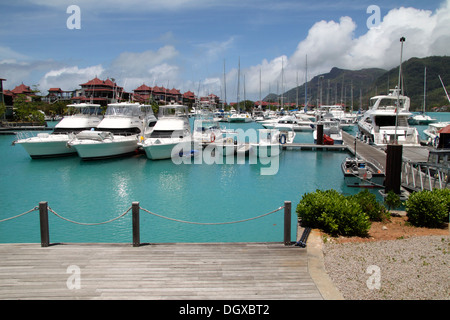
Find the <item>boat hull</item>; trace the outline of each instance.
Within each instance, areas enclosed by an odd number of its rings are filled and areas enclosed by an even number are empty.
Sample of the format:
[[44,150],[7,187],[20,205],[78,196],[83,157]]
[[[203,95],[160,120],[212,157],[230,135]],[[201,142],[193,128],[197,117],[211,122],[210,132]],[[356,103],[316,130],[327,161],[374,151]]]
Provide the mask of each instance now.
[[187,141],[180,141],[163,143],[156,143],[146,144],[142,145],[148,159],[155,160],[159,160],[170,159],[182,153],[191,152],[191,140]]
[[347,158],[342,162],[341,167],[342,172],[344,176],[344,181],[348,187],[373,188],[380,188],[384,186],[385,174],[377,167],[373,163],[369,162],[359,159],[351,159]]
[[107,139],[102,141],[88,140],[83,140],[75,141],[69,144],[73,148],[74,148],[80,157],[84,160],[91,160],[109,158],[118,157],[136,153],[138,146],[137,136],[117,137],[116,135],[113,140]]
[[21,145],[29,155],[33,159],[67,156],[76,155],[76,151],[72,149],[67,147],[67,143],[69,140],[69,135],[47,135],[46,139],[38,136],[30,138],[18,140],[15,144]]

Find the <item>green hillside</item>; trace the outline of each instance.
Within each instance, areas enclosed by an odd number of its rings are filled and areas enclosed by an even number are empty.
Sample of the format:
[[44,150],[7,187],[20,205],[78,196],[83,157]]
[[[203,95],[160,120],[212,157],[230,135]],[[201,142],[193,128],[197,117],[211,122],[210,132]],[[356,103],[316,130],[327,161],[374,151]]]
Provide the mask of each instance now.
[[[376,68],[357,70],[349,70],[334,68],[328,73],[316,76],[308,82],[308,106],[316,106],[320,100],[325,104],[344,104],[349,110],[352,106],[355,111],[361,106],[363,110],[368,108],[369,97],[379,94],[386,94],[389,89],[395,88],[398,83],[399,68],[397,67],[388,71]],[[450,105],[438,77],[439,74],[450,93],[450,57],[428,57],[422,59],[412,58],[402,64],[403,84],[404,91],[411,99],[411,111],[422,110],[424,85],[424,70],[427,66],[427,86],[426,101],[427,111],[434,107],[439,107]],[[303,107],[305,99],[305,84],[286,91],[283,97],[284,103],[296,103],[298,96],[298,103]],[[280,96],[270,94],[263,100],[275,102],[280,100]]]

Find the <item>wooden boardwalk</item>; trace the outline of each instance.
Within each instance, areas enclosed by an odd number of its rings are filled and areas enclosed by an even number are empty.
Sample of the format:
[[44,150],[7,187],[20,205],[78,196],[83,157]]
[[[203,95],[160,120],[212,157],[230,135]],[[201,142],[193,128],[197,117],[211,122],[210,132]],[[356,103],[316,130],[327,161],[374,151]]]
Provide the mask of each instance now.
[[374,160],[381,168],[381,169],[385,170],[386,160],[386,153],[383,151],[368,144],[361,141],[343,130],[343,139],[349,150],[353,154],[355,154],[355,140],[356,142],[356,152],[357,156],[369,161]]
[[155,244],[133,247],[129,244],[59,244],[44,248],[37,244],[0,244],[0,299],[159,299],[182,300],[187,299],[210,300],[319,299],[323,298],[308,271],[308,255],[306,249],[292,246],[285,247],[282,243],[223,243],[221,244]]

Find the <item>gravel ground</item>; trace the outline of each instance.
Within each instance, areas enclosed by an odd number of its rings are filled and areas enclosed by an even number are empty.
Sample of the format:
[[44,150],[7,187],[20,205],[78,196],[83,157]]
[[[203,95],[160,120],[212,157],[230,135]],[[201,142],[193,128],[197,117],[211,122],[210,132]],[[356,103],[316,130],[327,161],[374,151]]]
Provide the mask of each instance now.
[[391,240],[360,243],[336,243],[328,242],[324,244],[323,248],[325,267],[330,277],[345,299],[354,300],[450,300],[450,235],[440,236],[422,236],[399,240]]

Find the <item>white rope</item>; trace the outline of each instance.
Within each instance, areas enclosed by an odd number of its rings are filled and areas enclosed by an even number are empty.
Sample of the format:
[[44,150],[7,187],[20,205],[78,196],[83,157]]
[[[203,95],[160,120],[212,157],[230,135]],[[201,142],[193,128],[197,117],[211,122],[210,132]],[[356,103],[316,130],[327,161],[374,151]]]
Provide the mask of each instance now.
[[285,207],[283,206],[280,207],[268,213],[255,217],[241,220],[228,222],[210,223],[194,222],[181,220],[163,216],[149,211],[141,207],[139,208],[142,210],[152,215],[154,215],[161,218],[173,221],[183,223],[201,225],[219,225],[232,224],[244,222],[257,219],[269,215],[278,211],[279,211]]
[[39,207],[37,206],[32,209],[31,209],[28,211],[12,217],[1,220],[0,219],[0,223],[3,222],[14,219],[29,213],[33,211],[38,210]]
[[76,224],[89,226],[105,224],[112,222],[124,216],[130,211],[132,207],[130,207],[123,213],[117,217],[107,221],[96,223],[83,223],[74,221],[63,217],[57,213],[49,207],[48,206],[48,210],[55,214],[58,217],[66,221]]

